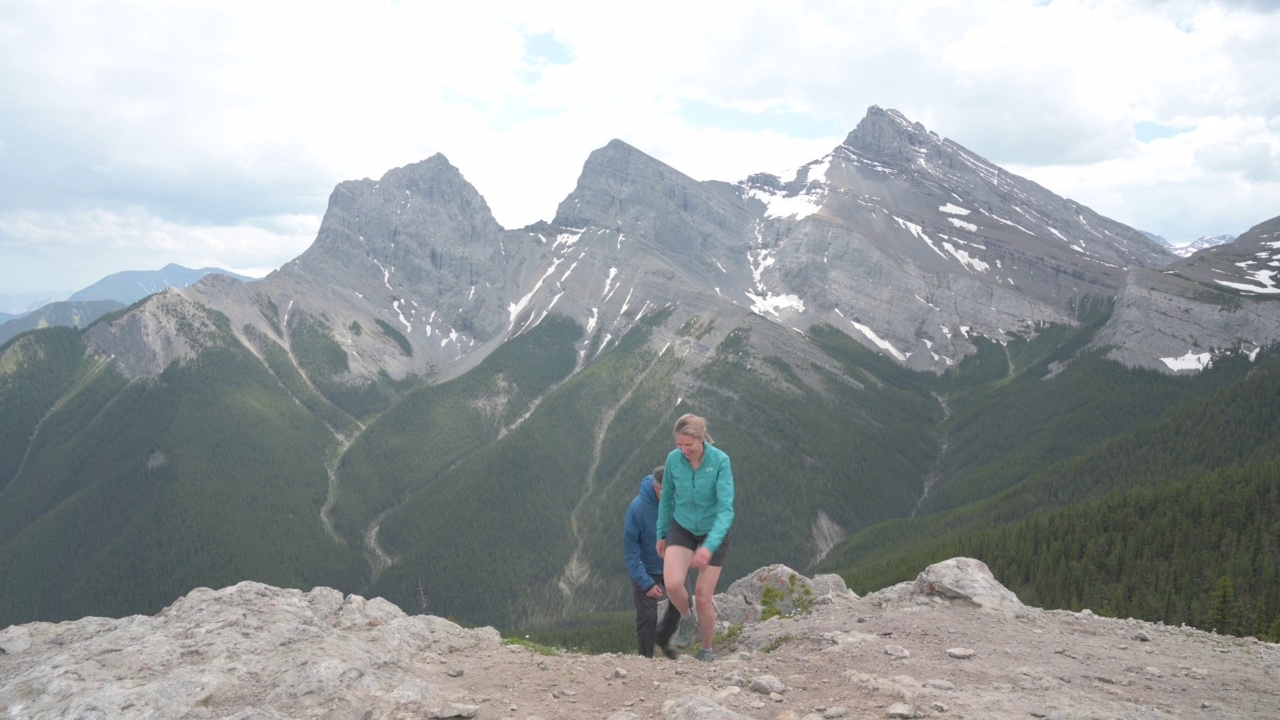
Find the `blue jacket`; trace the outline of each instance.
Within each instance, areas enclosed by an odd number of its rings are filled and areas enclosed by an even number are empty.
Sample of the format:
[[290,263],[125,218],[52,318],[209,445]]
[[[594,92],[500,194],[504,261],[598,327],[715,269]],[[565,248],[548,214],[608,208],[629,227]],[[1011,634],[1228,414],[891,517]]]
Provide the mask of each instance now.
[[727,454],[709,443],[705,443],[703,460],[696,473],[679,449],[672,450],[666,459],[662,494],[658,513],[656,530],[660,538],[666,537],[670,521],[673,517],[684,528],[696,536],[706,535],[702,545],[713,553],[720,547],[732,524],[734,517],[734,484],[730,460]]
[[656,546],[657,538],[655,530],[659,503],[653,488],[653,476],[649,475],[641,480],[639,493],[631,502],[625,515],[623,544],[624,556],[630,576],[642,591],[647,591],[656,584],[650,575],[655,574],[660,575],[663,571],[663,560],[657,555]]

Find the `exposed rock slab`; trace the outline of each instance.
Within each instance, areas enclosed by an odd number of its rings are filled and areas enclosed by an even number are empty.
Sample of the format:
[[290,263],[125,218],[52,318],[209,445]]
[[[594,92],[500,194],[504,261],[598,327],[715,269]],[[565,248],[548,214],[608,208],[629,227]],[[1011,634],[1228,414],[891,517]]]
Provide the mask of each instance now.
[[154,617],[90,618],[58,624],[36,623],[0,629],[0,717],[151,718],[614,718],[618,719],[962,717],[1005,718],[1273,718],[1279,703],[1280,646],[1189,629],[1025,607],[1017,614],[987,611],[971,600],[1001,596],[978,564],[957,559],[926,572],[934,592],[874,593],[861,600],[845,590],[819,596],[810,611],[743,626],[736,646],[721,645],[717,662],[651,660],[632,655],[541,654],[519,645],[504,645],[493,629],[468,630],[432,616],[407,616],[390,604],[319,588],[307,593],[246,582],[221,590],[197,589]]

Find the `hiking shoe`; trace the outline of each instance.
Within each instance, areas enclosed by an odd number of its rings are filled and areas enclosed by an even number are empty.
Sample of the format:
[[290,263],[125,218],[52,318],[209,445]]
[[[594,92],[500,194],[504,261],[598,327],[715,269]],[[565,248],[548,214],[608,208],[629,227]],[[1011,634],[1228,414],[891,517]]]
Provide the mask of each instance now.
[[677,660],[678,656],[678,651],[670,646],[665,644],[662,644],[658,646],[664,656],[671,660]]
[[713,662],[715,659],[715,651],[704,648],[699,650],[695,657],[696,660],[704,662]]
[[672,643],[676,648],[685,648],[692,644],[699,633],[698,623],[696,615],[692,614],[688,617],[682,617],[679,621]]

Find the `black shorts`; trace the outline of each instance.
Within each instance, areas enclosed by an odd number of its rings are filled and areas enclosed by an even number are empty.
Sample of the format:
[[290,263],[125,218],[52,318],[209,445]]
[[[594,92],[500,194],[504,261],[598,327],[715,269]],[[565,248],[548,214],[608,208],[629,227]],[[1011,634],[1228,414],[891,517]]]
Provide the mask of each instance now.
[[[682,547],[694,551],[704,543],[707,535],[695,535],[691,533],[672,518],[668,527],[667,544],[671,546]],[[722,567],[729,547],[729,533],[725,537],[710,559],[709,566],[716,567]]]

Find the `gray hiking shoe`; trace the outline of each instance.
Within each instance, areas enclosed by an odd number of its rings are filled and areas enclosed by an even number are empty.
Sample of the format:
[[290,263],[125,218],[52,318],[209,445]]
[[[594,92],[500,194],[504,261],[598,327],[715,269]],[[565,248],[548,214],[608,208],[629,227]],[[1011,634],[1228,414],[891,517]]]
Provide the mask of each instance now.
[[692,613],[689,617],[680,619],[674,636],[671,643],[674,647],[683,649],[692,644],[699,633],[699,629],[696,615]]
[[695,657],[696,660],[704,662],[713,662],[715,659],[715,651],[704,648],[699,650]]

